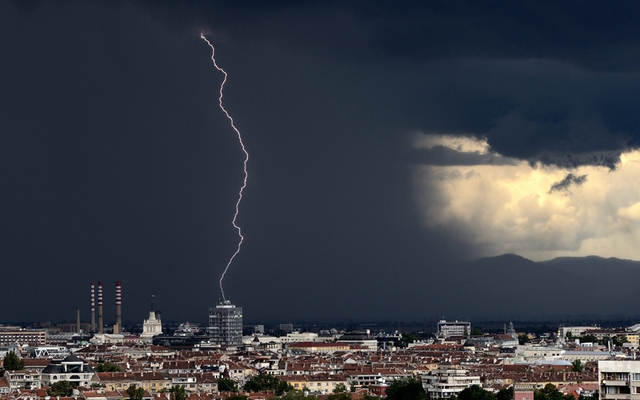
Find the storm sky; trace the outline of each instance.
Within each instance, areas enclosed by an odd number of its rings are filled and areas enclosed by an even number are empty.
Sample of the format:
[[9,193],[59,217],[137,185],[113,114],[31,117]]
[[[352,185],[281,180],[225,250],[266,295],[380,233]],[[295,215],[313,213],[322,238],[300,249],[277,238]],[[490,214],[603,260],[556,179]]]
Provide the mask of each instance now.
[[249,179],[238,220],[247,241],[223,281],[227,298],[243,307],[249,321],[436,318],[446,308],[453,319],[464,313],[464,301],[457,309],[441,305],[432,290],[456,283],[441,281],[442,271],[457,262],[512,252],[539,262],[559,256],[595,255],[640,260],[640,24],[640,5],[634,2],[474,1],[152,1],[0,1],[0,257],[2,280],[0,321],[74,319],[76,306],[89,320],[89,283],[101,280],[105,286],[105,320],[114,314],[115,280],[123,281],[123,319],[136,322],[145,319],[152,293],[165,319],[205,321],[209,308],[221,299],[218,280],[238,241],[231,222],[242,175],[243,155],[234,132],[217,104],[222,74],[212,66],[210,48],[198,36],[204,32],[216,48],[217,63],[228,72],[224,103],[242,134],[249,154]]

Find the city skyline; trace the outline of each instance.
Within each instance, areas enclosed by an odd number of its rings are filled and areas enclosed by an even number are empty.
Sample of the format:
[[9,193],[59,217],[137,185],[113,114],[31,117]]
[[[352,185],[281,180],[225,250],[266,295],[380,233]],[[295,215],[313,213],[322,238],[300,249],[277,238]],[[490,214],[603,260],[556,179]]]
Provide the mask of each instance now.
[[[216,61],[228,74],[224,101],[247,145],[249,178],[237,219],[246,239],[225,278],[225,297],[243,308],[245,319],[383,319],[471,313],[484,305],[476,301],[486,288],[470,287],[444,302],[447,287],[469,285],[461,278],[482,268],[474,260],[513,252],[535,263],[510,259],[485,276],[488,285],[514,273],[540,275],[551,258],[596,256],[640,260],[640,169],[638,104],[640,31],[636,23],[640,5],[624,1],[614,8],[594,1],[575,6],[550,2],[453,3],[408,1],[402,4],[360,2],[203,2],[191,1],[67,2],[0,0],[0,37],[2,41],[0,117],[0,250],[5,286],[0,296],[3,305],[19,298],[19,305],[2,309],[0,319],[9,321],[61,319],[84,307],[88,281],[123,282],[124,320],[147,316],[147,299],[154,293],[166,318],[205,319],[209,308],[224,300],[217,283],[238,242],[232,221],[242,177],[243,153],[217,101],[222,74],[211,65],[211,49],[199,37],[203,32],[216,48]],[[612,301],[611,305],[577,304],[571,311],[604,315],[630,306]],[[497,315],[518,315],[532,311],[521,305],[496,306]],[[627,278],[616,295],[636,299]],[[610,270],[626,273],[612,260]]]

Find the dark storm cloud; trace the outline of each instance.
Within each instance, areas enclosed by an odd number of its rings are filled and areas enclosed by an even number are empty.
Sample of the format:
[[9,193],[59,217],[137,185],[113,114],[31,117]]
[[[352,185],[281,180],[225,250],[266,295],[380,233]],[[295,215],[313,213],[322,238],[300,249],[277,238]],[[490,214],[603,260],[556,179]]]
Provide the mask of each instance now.
[[[132,2],[161,17],[172,26],[194,33],[203,30],[210,33],[214,41],[234,46],[249,47],[262,43],[274,43],[288,51],[320,57],[334,63],[355,63],[364,67],[383,70],[392,77],[397,66],[407,62],[422,66],[426,74],[433,63],[446,62],[453,71],[469,60],[481,60],[499,69],[504,60],[522,60],[514,69],[486,83],[497,87],[509,85],[512,93],[501,93],[496,89],[488,89],[480,99],[472,90],[480,82],[472,82],[466,87],[439,88],[428,96],[446,98],[448,88],[456,95],[448,107],[453,121],[443,121],[437,129],[443,132],[464,120],[471,122],[468,132],[487,139],[492,149],[503,156],[567,168],[583,165],[598,165],[614,169],[622,152],[636,148],[640,142],[640,120],[633,111],[640,103],[638,69],[640,65],[640,3],[620,2],[615,5],[594,1],[577,4],[551,1],[429,2],[312,1],[303,3],[292,1],[263,2],[258,1],[222,2],[137,0]],[[549,82],[562,77],[571,81],[573,73],[581,76],[583,88],[565,81],[556,86],[543,83],[541,87],[533,88],[530,80],[537,71]],[[425,132],[431,132],[440,116],[424,122],[413,115],[404,121],[408,130],[418,127]],[[404,102],[424,101],[424,95],[416,93]],[[584,97],[592,101],[575,110],[575,104],[584,103]],[[410,107],[407,103],[397,107]]]
[[640,54],[637,50],[640,30],[635,22],[640,13],[640,8],[635,2],[623,2],[613,5],[595,1],[577,3],[545,1],[436,2],[412,2],[409,7],[389,7],[366,19],[375,21],[372,31],[372,45],[391,54],[415,60],[426,60],[450,58],[535,58],[560,60],[591,69],[610,71],[637,71]]
[[[28,275],[31,296],[17,307],[1,309],[0,320],[73,318],[76,306],[86,310],[89,282],[101,280],[110,288],[117,279],[123,282],[125,320],[140,321],[144,316],[153,292],[165,319],[206,320],[207,309],[219,299],[218,278],[238,242],[231,220],[242,175],[242,156],[236,138],[217,105],[221,75],[211,66],[210,49],[202,40],[181,30],[170,29],[145,9],[128,2],[41,2],[25,10],[0,0],[0,37],[4,38],[0,60],[0,133],[0,183],[0,254],[6,282],[24,282]],[[245,43],[241,37],[237,46],[216,42],[219,61],[230,74],[224,101],[243,133],[250,153],[249,181],[238,219],[247,240],[225,279],[225,294],[245,307],[246,319],[335,318],[370,315],[398,316],[382,297],[373,299],[361,292],[349,300],[350,307],[339,307],[343,293],[354,292],[352,283],[367,275],[367,285],[395,293],[395,301],[406,301],[419,289],[418,279],[410,285],[385,278],[397,270],[422,272],[425,260],[444,260],[447,238],[425,232],[414,216],[403,148],[395,136],[386,134],[396,123],[389,121],[371,72],[293,53],[279,43]],[[3,304],[19,295],[24,286],[15,285],[0,294]],[[47,302],[51,288],[67,294]],[[113,307],[112,289],[105,290],[106,307]],[[379,116],[371,120],[371,110],[380,110]]]
[[603,123],[599,117],[603,111],[596,105],[589,105],[592,115],[584,111],[577,113],[564,109],[548,109],[542,112],[529,112],[513,111],[496,119],[493,126],[486,134],[491,148],[499,153],[526,160],[533,164],[539,163],[567,168],[574,168],[584,165],[596,165],[614,169],[619,160],[622,152],[636,147],[631,134],[626,131],[618,131],[617,122],[613,121],[609,124]]
[[[588,71],[588,97],[595,101],[579,111],[571,110],[572,104],[582,102],[585,89],[572,86],[563,94],[560,87],[543,87],[547,97],[529,93],[494,96],[475,100],[471,110],[468,103],[473,94],[459,91],[449,111],[459,120],[473,118],[476,129],[467,130],[478,137],[486,137],[492,149],[505,156],[566,168],[588,165],[598,165],[613,169],[624,151],[637,148],[640,137],[640,122],[633,112],[620,112],[612,103],[630,109],[640,104],[638,95],[618,84],[613,88],[603,87],[601,80],[609,80],[612,73],[629,86],[638,87],[637,71],[640,65],[640,27],[636,22],[640,15],[640,3],[623,2],[613,5],[595,1],[583,2],[579,4],[552,1],[436,2],[405,1],[401,2],[335,1],[294,2],[282,1],[271,3],[247,1],[229,4],[225,2],[161,2],[138,1],[144,6],[164,16],[165,20],[188,29],[208,28],[218,40],[243,45],[264,41],[272,41],[294,52],[319,56],[338,62],[379,65],[393,74],[394,64],[408,62],[427,67],[431,63],[445,61],[453,68],[466,60],[484,60],[488,63],[522,59],[521,68],[541,68],[549,74],[565,75],[563,64],[577,71]],[[512,85],[513,91],[527,90],[530,85],[520,72],[514,70],[493,82],[495,86]],[[433,122],[407,121],[410,129],[418,123],[422,131],[429,132]],[[493,103],[499,107],[491,112],[473,114]],[[558,68],[551,71],[539,61],[552,61]],[[558,97],[565,98],[563,104],[550,99]],[[599,96],[609,101],[595,102]],[[444,91],[432,94],[446,96]]]
[[578,186],[583,184],[587,179],[587,175],[583,175],[577,176],[571,173],[569,173],[560,181],[553,184],[550,189],[548,193],[550,194],[554,192],[560,191],[564,191],[569,192],[569,188],[572,184]]
[[528,58],[555,59],[591,69],[607,71],[637,71],[640,64],[640,28],[636,23],[640,13],[640,6],[634,2],[619,2],[614,5],[591,0],[579,4],[550,1],[497,1],[485,2],[463,1],[429,1],[372,2],[364,0],[340,1],[277,1],[273,2],[253,1],[224,2],[220,1],[166,1],[160,2],[139,0],[138,3],[163,13],[164,17],[192,29],[196,23],[209,23],[212,30],[224,30],[232,32],[239,37],[259,34],[283,40],[290,45],[300,46],[311,52],[348,50],[351,57],[372,60],[381,56],[390,56],[419,61],[459,58],[502,59]]
[[[570,167],[586,164],[614,167],[621,153],[638,145],[640,94],[637,3],[559,3],[555,2],[293,1],[0,1],[0,87],[4,88],[0,104],[0,184],[0,249],[7,282],[24,282],[23,270],[34,276],[34,292],[46,293],[49,285],[85,293],[89,280],[123,280],[127,305],[145,311],[149,294],[167,293],[165,317],[206,319],[206,308],[218,298],[217,278],[237,242],[230,221],[240,178],[240,153],[226,121],[216,109],[219,74],[211,67],[209,49],[197,36],[206,30],[229,76],[225,102],[245,136],[251,157],[249,183],[239,217],[248,241],[226,278],[225,290],[254,316],[278,318],[282,315],[340,317],[421,313],[403,306],[410,303],[439,304],[428,287],[452,259],[472,258],[481,252],[466,241],[465,230],[452,227],[426,231],[418,217],[407,166],[417,162],[435,165],[508,164],[514,159]],[[489,141],[491,154],[464,154],[442,148],[416,151],[406,149],[407,132],[463,132]],[[43,313],[73,314],[83,295],[68,295],[55,304],[32,304]],[[16,285],[2,299],[5,305],[23,286]]]

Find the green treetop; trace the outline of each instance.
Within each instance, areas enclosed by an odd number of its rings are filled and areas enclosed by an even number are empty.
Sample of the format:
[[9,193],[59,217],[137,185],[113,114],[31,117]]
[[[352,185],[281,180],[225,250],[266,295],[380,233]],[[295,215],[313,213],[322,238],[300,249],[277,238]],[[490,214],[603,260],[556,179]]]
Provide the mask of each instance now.
[[3,363],[4,369],[8,371],[13,371],[20,370],[24,369],[24,361],[18,358],[17,354],[12,351],[6,353]]

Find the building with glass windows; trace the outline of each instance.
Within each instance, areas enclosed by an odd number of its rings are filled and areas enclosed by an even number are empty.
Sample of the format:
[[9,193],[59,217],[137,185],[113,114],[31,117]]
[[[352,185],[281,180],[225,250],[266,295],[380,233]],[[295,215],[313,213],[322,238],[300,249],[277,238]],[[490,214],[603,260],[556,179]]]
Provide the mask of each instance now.
[[209,327],[210,343],[224,346],[242,346],[242,341],[243,319],[242,308],[236,306],[227,300],[219,304],[214,308],[210,308],[209,313]]

